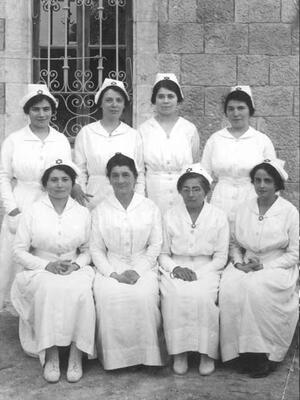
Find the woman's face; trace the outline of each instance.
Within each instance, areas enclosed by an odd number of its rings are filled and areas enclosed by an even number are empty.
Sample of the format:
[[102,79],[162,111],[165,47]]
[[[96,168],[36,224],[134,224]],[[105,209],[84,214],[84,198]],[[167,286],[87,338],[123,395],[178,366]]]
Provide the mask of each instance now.
[[50,174],[45,188],[47,191],[50,198],[53,199],[59,200],[63,199],[67,199],[71,192],[72,188],[72,181],[70,176],[63,171],[61,170],[56,169],[52,170]]
[[108,89],[103,95],[101,104],[103,116],[104,118],[113,119],[120,119],[125,107],[125,103],[124,99],[122,95],[116,91],[112,89]]
[[194,209],[201,208],[203,204],[204,200],[206,196],[205,192],[202,187],[198,178],[190,178],[186,180],[185,180],[181,189],[180,193],[183,199],[185,204],[188,209]]
[[112,186],[115,194],[116,196],[121,195],[125,195],[133,193],[136,181],[136,179],[133,173],[128,166],[116,166],[112,168],[109,179]]
[[38,130],[40,130],[48,127],[52,114],[52,110],[51,105],[49,101],[45,99],[43,99],[43,100],[31,106],[28,113],[30,120],[30,124],[31,128]]
[[246,103],[241,101],[235,100],[230,100],[227,105],[226,114],[229,121],[232,127],[232,128],[239,129],[243,129],[248,127],[249,125],[250,115],[250,111]]
[[266,199],[270,199],[275,195],[276,191],[275,182],[272,176],[267,173],[264,169],[258,169],[255,174],[253,181],[255,190],[259,198]]
[[177,110],[177,106],[178,100],[176,93],[168,89],[164,88],[160,88],[157,93],[155,102],[156,108],[157,113],[165,116],[174,114]]

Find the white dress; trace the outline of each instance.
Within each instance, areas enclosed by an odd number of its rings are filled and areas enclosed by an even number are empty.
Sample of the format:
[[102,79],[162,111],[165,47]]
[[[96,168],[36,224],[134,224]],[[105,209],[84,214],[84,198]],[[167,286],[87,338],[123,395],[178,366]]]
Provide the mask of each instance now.
[[255,192],[250,180],[249,173],[254,166],[266,159],[273,159],[276,157],[274,147],[270,139],[264,134],[251,127],[240,137],[236,138],[225,128],[213,134],[207,141],[205,145],[201,162],[202,166],[218,181],[212,193],[211,203],[217,206],[226,212],[229,218],[230,223],[232,224],[236,210],[239,204],[255,196]]
[[[189,351],[193,351],[205,354],[212,358],[218,358],[219,333],[219,310],[217,306],[217,298],[221,271],[227,262],[229,239],[229,227],[225,213],[212,205],[205,203],[194,225],[184,204],[173,207],[164,215],[164,239],[162,252],[159,258],[162,274],[160,287],[161,293],[162,311],[164,331],[169,354],[177,354]],[[171,278],[170,274],[175,266],[187,267],[196,272],[197,280],[190,282],[175,278]]]
[[[259,258],[264,268],[258,271],[246,273],[237,269],[230,263],[222,275],[219,298],[221,321],[221,351],[223,360],[227,361],[237,357],[243,352],[266,353],[271,361],[282,361],[292,340],[298,317],[298,297],[295,289],[298,276],[297,261],[298,263],[299,214],[295,207],[285,199],[279,197],[265,215],[263,219],[259,220],[259,213],[256,199],[250,200],[238,209],[235,224],[235,240],[232,245],[231,256],[234,262],[241,262],[255,256]],[[246,252],[243,257],[243,248]]]
[[174,205],[181,202],[181,196],[178,194],[176,186],[178,179],[182,173],[182,169],[186,166],[199,161],[200,157],[200,144],[199,135],[194,124],[183,118],[179,117],[170,134],[168,136],[159,123],[155,118],[151,118],[143,123],[139,128],[142,137],[144,158],[146,173],[146,190],[147,196],[155,202],[163,213],[168,209]]
[[[162,238],[160,214],[156,205],[150,200],[136,193],[126,211],[113,194],[109,196],[93,211],[92,222],[92,232],[90,248],[93,261],[97,269],[94,285],[94,295],[96,303],[97,327],[96,337],[98,356],[103,365],[104,369],[116,369],[140,364],[149,365],[162,365],[159,336],[161,324],[161,318],[159,308],[159,293],[157,271],[157,258],[161,248]],[[135,270],[140,276],[136,284],[132,285],[121,283],[108,276],[113,272],[120,273],[129,269]]]
[[17,271],[16,265],[12,263],[12,245],[19,218],[19,216],[11,217],[7,215],[14,209],[17,208],[22,211],[32,204],[42,193],[42,186],[40,180],[45,168],[51,161],[59,158],[71,160],[71,149],[67,138],[62,134],[50,127],[50,132],[46,139],[42,142],[27,126],[22,129],[9,135],[3,142],[1,150],[0,177],[0,190],[5,212],[0,235],[0,311],[8,299],[11,285]]
[[142,145],[140,136],[136,130],[123,122],[110,134],[103,128],[100,121],[96,121],[83,127],[76,138],[75,143],[75,161],[81,171],[79,182],[84,191],[93,196],[87,206],[91,209],[101,202],[107,194],[112,194],[112,188],[106,175],[106,167],[108,160],[118,152],[120,152],[129,157],[134,159],[138,173],[137,183],[135,188],[136,192],[144,195],[145,184],[144,181],[144,171]]
[[[94,272],[92,268],[87,265],[90,261],[88,246],[90,231],[90,218],[89,211],[70,198],[62,214],[57,214],[46,194],[21,216],[14,246],[15,261],[25,270],[16,275],[11,292],[12,302],[20,317],[19,328],[20,341],[25,352],[33,356],[39,356],[43,365],[45,358],[45,349],[54,346],[67,346],[74,342],[79,349],[91,356],[94,354],[95,315],[92,287]],[[48,263],[59,259],[69,260],[78,264],[80,269],[65,276],[54,274],[45,270]]]

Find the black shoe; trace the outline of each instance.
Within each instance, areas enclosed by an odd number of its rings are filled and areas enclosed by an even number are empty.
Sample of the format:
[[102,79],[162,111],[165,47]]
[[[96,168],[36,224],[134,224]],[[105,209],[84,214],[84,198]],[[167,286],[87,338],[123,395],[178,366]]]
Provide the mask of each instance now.
[[270,363],[267,358],[265,354],[256,354],[254,358],[253,369],[249,376],[252,378],[262,378],[267,376],[271,373]]
[[239,358],[238,361],[238,373],[245,374],[250,374],[248,373],[254,372],[253,371],[255,367],[255,354],[251,353],[241,353]]

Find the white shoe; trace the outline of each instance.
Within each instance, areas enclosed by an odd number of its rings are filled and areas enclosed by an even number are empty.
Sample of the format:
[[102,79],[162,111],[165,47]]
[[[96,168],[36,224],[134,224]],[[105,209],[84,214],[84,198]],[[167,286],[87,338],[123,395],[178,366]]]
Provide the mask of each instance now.
[[78,362],[72,361],[74,362],[69,362],[68,368],[67,371],[67,378],[68,382],[73,383],[78,382],[81,378],[83,374],[81,360],[80,362],[76,361]]
[[199,366],[199,373],[204,376],[207,376],[213,373],[215,369],[215,366],[214,359],[210,358],[209,356],[205,354],[201,354],[201,360]]
[[177,374],[181,375],[185,374],[188,370],[187,355],[187,353],[180,353],[182,354],[178,354],[174,355],[173,367],[173,371]]
[[44,368],[44,373],[43,375],[46,381],[50,383],[55,383],[59,381],[60,377],[60,371],[59,364],[58,360],[54,359],[51,359],[47,361]]

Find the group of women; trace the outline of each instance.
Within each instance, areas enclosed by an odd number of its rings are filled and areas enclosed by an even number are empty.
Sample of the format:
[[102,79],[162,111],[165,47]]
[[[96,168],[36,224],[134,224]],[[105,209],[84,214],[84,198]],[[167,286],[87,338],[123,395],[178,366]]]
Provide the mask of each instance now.
[[[28,126],[6,138],[2,146],[0,176],[1,193],[5,210],[0,239],[1,254],[0,271],[0,309],[10,291],[12,304],[20,316],[19,334],[22,347],[26,353],[40,358],[45,380],[56,383],[60,378],[59,347],[70,346],[67,380],[76,383],[82,376],[82,353],[91,358],[97,356],[106,370],[139,365],[161,366],[167,362],[166,351],[172,356],[174,373],[183,374],[188,371],[188,352],[200,353],[199,371],[200,375],[210,375],[215,370],[215,360],[221,356],[223,361],[238,359],[240,370],[256,377],[267,376],[276,363],[283,360],[291,342],[296,325],[298,301],[295,290],[298,274],[298,213],[295,207],[279,195],[288,177],[268,137],[248,125],[254,109],[250,87],[234,87],[225,100],[224,111],[231,125],[212,135],[206,143],[200,164],[199,136],[196,127],[178,114],[178,103],[183,102],[183,93],[174,74],[158,74],[153,88],[151,100],[157,113],[136,131],[120,120],[129,97],[122,82],[106,78],[94,99],[102,111],[101,120],[83,127],[76,139],[73,163],[67,139],[48,125],[58,104],[45,85],[31,85],[21,104],[30,121]],[[210,202],[206,200],[214,180],[216,182]]]

